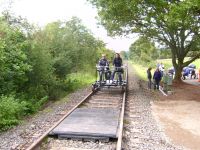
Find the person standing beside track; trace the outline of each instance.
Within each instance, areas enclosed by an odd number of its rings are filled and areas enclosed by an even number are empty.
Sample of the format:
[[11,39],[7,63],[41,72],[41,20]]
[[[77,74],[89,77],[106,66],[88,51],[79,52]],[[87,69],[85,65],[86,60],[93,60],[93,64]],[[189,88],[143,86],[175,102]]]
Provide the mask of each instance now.
[[160,71],[158,67],[154,73],[153,77],[154,81],[154,90],[157,90],[155,89],[159,90],[159,87],[162,76]]
[[[109,64],[109,63],[107,59],[106,60],[106,55],[104,54],[102,54],[102,58],[100,59],[98,64],[100,68],[99,71],[100,81],[102,81],[103,72],[104,74],[105,72],[105,76],[106,80],[110,78],[109,75],[110,77]],[[106,70],[108,71],[104,72],[106,68]]]
[[151,89],[152,80],[152,76],[151,72],[152,68],[150,66],[147,70],[147,74],[148,82],[148,89]]
[[115,68],[113,72],[112,73],[111,80],[113,80],[116,72],[121,72],[117,75],[119,76],[119,82],[121,83],[122,82],[122,78],[121,73],[123,73],[123,69],[121,68],[123,64],[122,62],[122,58],[121,58],[119,53],[117,53],[116,52],[115,57],[113,61],[113,65]]

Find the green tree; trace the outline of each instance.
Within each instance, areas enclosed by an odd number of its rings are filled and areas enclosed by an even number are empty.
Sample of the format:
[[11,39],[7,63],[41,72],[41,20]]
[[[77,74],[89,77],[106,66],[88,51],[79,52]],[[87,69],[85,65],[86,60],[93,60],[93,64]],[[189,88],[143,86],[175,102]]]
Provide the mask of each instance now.
[[73,17],[72,19],[66,22],[57,21],[48,24],[43,30],[39,30],[32,35],[30,39],[31,47],[27,53],[30,63],[33,67],[32,71],[28,74],[29,80],[28,87],[25,89],[29,89],[28,94],[37,99],[47,95],[52,99],[55,99],[61,95],[60,91],[67,91],[70,87],[72,83],[69,78],[69,83],[65,83],[68,81],[68,77],[71,73],[82,72],[93,73],[94,75],[95,70],[95,66],[100,49],[104,48],[105,45],[100,41],[95,39],[91,32],[82,24],[80,19]]
[[75,71],[82,70],[87,70],[90,68],[94,69],[95,64],[98,57],[98,51],[102,51],[100,50],[104,49],[105,45],[102,41],[99,40],[94,37],[90,30],[89,30],[84,26],[82,25],[81,20],[75,17],[73,17],[70,21],[66,22],[66,24],[64,28],[66,31],[70,33],[69,37],[65,37],[71,39],[74,48],[72,50],[71,48],[73,65]]
[[[176,72],[175,78],[177,81],[181,81],[181,72],[183,67],[188,65],[200,56],[200,48],[199,44],[200,38],[199,28],[200,26],[199,22],[200,12],[200,0],[186,0],[182,1],[176,0],[127,0],[106,0],[88,0],[97,7],[100,18],[101,24],[103,24],[111,35],[125,34],[132,33],[139,33],[146,36],[154,39],[167,46],[171,49],[172,58],[172,62],[175,68]],[[184,62],[184,58],[190,53],[191,59]]]
[[159,54],[159,59],[170,59],[171,57],[171,50],[166,48],[161,48],[158,50]]
[[4,21],[4,18],[0,18],[0,94],[8,94],[19,91],[22,87],[23,89],[23,85],[27,80],[27,78],[26,73],[30,71],[31,67],[28,62],[27,58],[26,51],[28,47],[28,44],[24,35],[18,28],[10,26],[7,22]]
[[25,89],[27,97],[30,99],[33,99],[37,101],[37,100],[47,96],[51,97],[51,93],[54,93],[51,91],[52,92],[49,91],[50,87],[54,86],[54,81],[55,79],[53,75],[54,70],[53,66],[54,62],[51,55],[49,51],[48,42],[44,35],[41,31],[39,31],[34,33],[29,41],[30,45],[31,45],[27,51],[28,62],[32,67],[31,71],[27,74],[28,80],[25,85],[26,87]]
[[129,49],[130,58],[137,61],[140,60],[142,62],[148,63],[152,61],[157,59],[158,55],[158,52],[154,44],[155,43],[150,42],[146,37],[140,37],[139,39],[132,44],[131,45]]
[[128,60],[129,56],[128,52],[126,51],[120,51],[120,54],[124,60]]

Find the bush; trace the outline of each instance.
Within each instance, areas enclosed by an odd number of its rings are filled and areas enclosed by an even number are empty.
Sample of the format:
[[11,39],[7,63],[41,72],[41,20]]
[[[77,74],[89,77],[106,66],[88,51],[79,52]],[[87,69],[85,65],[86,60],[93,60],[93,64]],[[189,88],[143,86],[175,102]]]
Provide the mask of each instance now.
[[0,131],[3,131],[8,129],[20,123],[20,120],[23,116],[31,114],[35,112],[40,109],[43,104],[48,100],[48,97],[45,97],[40,100],[36,102],[32,101],[20,101],[19,99],[15,99],[15,96],[11,95],[10,96],[6,96],[2,95],[4,96],[0,96]]
[[44,97],[39,100],[33,100],[23,101],[20,103],[22,107],[21,108],[21,116],[29,115],[34,113],[38,111],[47,101],[48,100],[48,96],[46,96]]
[[48,91],[48,95],[50,100],[58,100],[60,98],[64,97],[66,95],[67,91],[67,86],[64,82],[64,80],[61,80],[55,79],[51,81],[51,85],[49,85]]
[[1,96],[0,99],[0,130],[5,130],[19,123],[19,120],[23,110],[22,108],[23,108],[24,103],[19,103],[17,99],[14,98],[14,96]]

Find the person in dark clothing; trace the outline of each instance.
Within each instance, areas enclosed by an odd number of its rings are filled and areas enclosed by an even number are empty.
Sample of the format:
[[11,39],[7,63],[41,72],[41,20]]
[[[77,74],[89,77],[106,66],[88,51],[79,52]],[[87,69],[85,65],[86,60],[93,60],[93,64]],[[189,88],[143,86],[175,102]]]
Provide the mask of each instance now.
[[99,61],[98,65],[103,67],[107,67],[105,66],[109,67],[109,63],[107,59],[106,60],[106,55],[104,54],[102,54],[102,57]]
[[196,75],[195,70],[194,68],[191,72],[191,80],[194,75],[194,79],[196,79]]
[[116,53],[115,57],[113,61],[113,66],[117,67],[121,67],[122,65],[122,60],[119,53]]
[[151,82],[152,78],[151,69],[153,68],[149,67],[147,70],[147,74],[148,82],[148,89],[152,89],[151,88],[152,80]]
[[113,61],[113,65],[115,68],[113,72],[112,71],[112,75],[111,80],[113,80],[116,72],[120,72],[118,74],[119,78],[119,82],[122,82],[122,78],[121,73],[123,73],[123,69],[121,68],[123,64],[122,62],[122,58],[121,58],[119,53],[116,53],[115,57]]
[[184,69],[183,67],[182,78],[183,80],[187,79],[185,78],[189,76],[190,72],[189,68],[187,67],[185,67]]
[[100,81],[102,81],[103,75],[105,72],[105,78],[106,80],[110,79],[110,73],[111,75],[109,68],[109,63],[107,59],[106,60],[106,55],[104,54],[102,54],[102,58],[100,59],[98,64],[99,66],[98,65],[99,69],[99,71],[98,69],[99,73]]
[[162,76],[160,70],[159,72],[159,68],[158,67],[154,73],[153,77],[154,81],[154,90],[157,89],[159,90],[159,86],[161,79]]

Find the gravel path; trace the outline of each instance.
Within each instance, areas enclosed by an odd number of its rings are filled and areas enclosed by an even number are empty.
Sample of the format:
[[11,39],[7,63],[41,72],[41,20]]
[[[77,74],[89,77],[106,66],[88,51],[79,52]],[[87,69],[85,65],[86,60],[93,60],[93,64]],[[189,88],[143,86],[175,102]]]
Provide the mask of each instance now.
[[0,133],[0,150],[21,149],[23,144],[31,142],[36,139],[46,131],[56,122],[68,111],[79,101],[83,99],[90,91],[91,93],[91,88],[86,88],[78,90],[77,91],[69,95],[61,100],[51,104],[46,108],[28,119],[21,124],[10,130],[6,132],[2,133]]
[[113,142],[106,143],[104,142],[92,142],[94,141],[87,142],[72,140],[55,140],[51,138],[47,139],[50,141],[47,141],[51,144],[47,145],[49,146],[43,149],[50,150],[115,150],[116,144],[117,143],[113,141]]
[[155,98],[153,92],[151,92],[143,88],[144,86],[143,84],[133,72],[133,71],[129,65],[129,81],[128,94],[125,113],[124,138],[123,136],[123,146],[125,150],[182,150],[182,148],[171,144],[170,143],[165,136],[164,132],[160,129],[159,125],[156,122],[152,114],[151,107],[151,103]]

